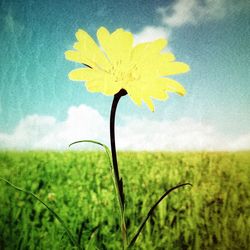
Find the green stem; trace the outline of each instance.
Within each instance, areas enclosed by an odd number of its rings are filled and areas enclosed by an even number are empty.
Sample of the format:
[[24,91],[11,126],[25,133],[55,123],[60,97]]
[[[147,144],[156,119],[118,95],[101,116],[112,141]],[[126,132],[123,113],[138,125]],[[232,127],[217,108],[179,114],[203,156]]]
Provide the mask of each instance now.
[[114,176],[117,194],[118,196],[119,205],[121,214],[121,229],[123,244],[123,248],[124,250],[127,246],[127,236],[125,219],[124,214],[125,203],[124,200],[123,186],[122,179],[120,179],[119,175],[119,171],[116,152],[115,137],[115,117],[117,105],[121,97],[127,94],[127,92],[123,89],[121,89],[114,97],[111,109],[110,118],[110,135],[111,149],[113,165]]

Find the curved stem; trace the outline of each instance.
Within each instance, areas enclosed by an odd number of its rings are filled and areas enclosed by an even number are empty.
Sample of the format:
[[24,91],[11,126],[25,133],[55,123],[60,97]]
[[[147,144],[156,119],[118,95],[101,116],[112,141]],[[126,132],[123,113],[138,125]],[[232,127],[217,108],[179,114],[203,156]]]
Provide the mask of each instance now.
[[152,206],[147,215],[144,219],[136,233],[133,238],[130,242],[128,246],[128,248],[130,248],[134,245],[136,240],[144,227],[148,219],[152,216],[153,212],[155,209],[159,204],[168,194],[176,189],[180,188],[180,187],[188,185],[192,186],[193,185],[189,183],[185,183],[176,186],[168,190],[158,199],[156,203]]
[[123,186],[122,179],[120,179],[117,158],[115,140],[115,117],[117,106],[118,103],[121,97],[127,94],[127,92],[123,89],[121,89],[114,97],[111,109],[110,118],[110,135],[111,149],[113,166],[114,176],[117,194],[118,196],[119,204],[121,215],[121,228],[123,243],[123,248],[126,248],[127,242],[126,229],[126,225],[124,215],[124,199]]

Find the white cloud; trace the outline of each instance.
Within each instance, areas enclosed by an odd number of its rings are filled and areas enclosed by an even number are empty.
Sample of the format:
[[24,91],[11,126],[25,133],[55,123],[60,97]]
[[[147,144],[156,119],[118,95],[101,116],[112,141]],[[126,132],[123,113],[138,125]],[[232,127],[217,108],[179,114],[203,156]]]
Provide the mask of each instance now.
[[157,26],[146,26],[139,32],[134,35],[134,45],[141,43],[155,40],[159,38],[163,38],[167,39],[170,37],[172,29],[178,27],[188,24],[194,25],[205,22],[214,20],[218,20],[222,19],[226,16],[233,15],[237,13],[245,12],[250,11],[250,2],[243,0],[233,1],[235,0],[175,0],[171,5],[164,7],[159,8],[155,11],[161,16],[161,23]]
[[165,38],[166,40],[169,36],[169,31],[166,27],[158,26],[146,26],[138,33],[134,34],[134,44],[140,44],[138,43],[153,41],[160,38]]
[[28,116],[20,121],[19,123],[12,134],[8,134],[0,133],[0,146],[3,148],[34,148],[34,146],[40,138],[42,138],[47,135],[49,131],[55,127],[56,123],[56,122],[55,118],[49,116],[45,116],[33,115],[32,116]]
[[227,139],[217,134],[213,127],[194,120],[190,118],[183,118],[176,121],[155,121],[144,119],[146,120],[134,120],[130,122],[123,127],[117,128],[121,138],[119,143],[121,147],[127,150],[131,148],[138,150],[182,150],[220,150],[226,147],[226,143]]
[[94,109],[85,105],[81,105],[78,107],[71,107],[69,108],[67,117],[65,121],[56,121],[56,119],[50,116],[46,116],[32,115],[28,116],[19,122],[13,133],[9,134],[0,133],[0,147],[3,148],[30,149],[66,149],[68,145],[74,141],[85,139],[105,139],[105,135],[108,128],[106,122],[100,114]]
[[207,21],[215,20],[219,20],[223,18],[227,15],[231,15],[243,11],[249,10],[250,5],[248,1],[242,0],[235,1],[233,0],[203,0],[205,1],[197,0],[178,0],[174,1],[172,5],[168,7],[160,8],[156,11],[161,14],[162,18],[162,23],[170,27],[179,27],[185,24],[196,24],[201,23]]
[[[145,119],[127,119],[123,125],[117,127],[117,148],[121,150],[193,150],[239,150],[250,149],[250,133],[244,135],[240,135],[236,138],[230,138],[217,132],[213,126],[190,118],[184,118],[174,121],[155,121],[144,118]],[[0,133],[0,148],[9,149],[67,149],[68,144],[74,141],[84,139],[89,139],[98,140],[109,145],[109,128],[108,119],[104,119],[97,110],[85,105],[81,105],[78,107],[69,107],[67,118],[63,121],[57,121],[54,117],[48,116],[32,115],[22,119],[11,134]],[[97,148],[86,144],[81,144],[79,148]]]
[[243,150],[250,149],[250,133],[244,135],[242,135],[237,138],[236,139],[232,144],[233,145],[229,145],[229,149],[234,150]]

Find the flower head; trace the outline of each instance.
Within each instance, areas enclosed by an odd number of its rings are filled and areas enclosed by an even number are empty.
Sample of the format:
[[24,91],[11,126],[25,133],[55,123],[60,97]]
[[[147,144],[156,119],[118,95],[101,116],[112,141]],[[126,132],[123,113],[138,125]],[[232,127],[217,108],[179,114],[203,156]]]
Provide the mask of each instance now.
[[166,100],[168,96],[167,92],[175,92],[181,95],[185,95],[185,90],[182,85],[172,79],[166,77],[173,75],[187,72],[190,68],[187,64],[180,62],[176,62],[173,54],[169,52],[161,52],[167,44],[166,39],[159,39],[152,42],[147,42],[139,44],[133,47],[133,37],[131,33],[122,29],[118,29],[111,33],[104,27],[100,27],[97,32],[97,36],[100,46],[98,46],[88,33],[81,29],[76,32],[77,41],[74,45],[74,50],[70,50],[65,52],[66,59],[80,63],[87,66],[73,70],[69,74],[69,79],[77,81],[85,81],[86,88],[91,92],[100,92],[106,95],[113,95],[124,89],[135,103],[140,106],[143,100],[153,112],[154,106],[151,98],[162,100]]

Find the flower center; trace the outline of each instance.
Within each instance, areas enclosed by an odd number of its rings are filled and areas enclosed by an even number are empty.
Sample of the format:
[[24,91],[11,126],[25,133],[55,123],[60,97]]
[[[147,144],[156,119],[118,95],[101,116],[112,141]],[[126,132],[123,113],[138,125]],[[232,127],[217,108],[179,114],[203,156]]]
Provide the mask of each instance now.
[[117,63],[112,64],[111,68],[108,71],[108,73],[112,75],[116,83],[117,82],[129,82],[133,81],[138,80],[141,78],[137,67],[136,65],[123,65],[125,64],[120,61],[115,62]]

